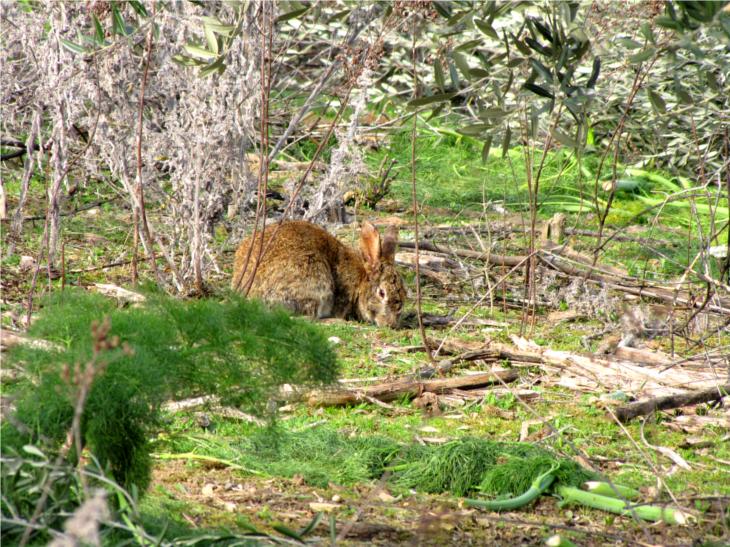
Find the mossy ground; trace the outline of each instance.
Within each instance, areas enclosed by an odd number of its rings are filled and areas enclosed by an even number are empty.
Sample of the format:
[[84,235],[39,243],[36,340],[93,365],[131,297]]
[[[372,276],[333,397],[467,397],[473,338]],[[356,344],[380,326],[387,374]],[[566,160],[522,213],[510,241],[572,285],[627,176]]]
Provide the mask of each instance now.
[[[525,404],[506,392],[430,417],[406,401],[396,401],[387,408],[365,403],[350,408],[313,408],[297,403],[280,419],[279,428],[292,432],[324,428],[346,436],[382,435],[401,443],[433,442],[467,436],[515,442],[526,429],[529,441],[541,441],[574,458],[590,457],[590,463],[615,481],[641,489],[645,500],[668,499],[665,488],[683,503],[698,510],[698,524],[685,528],[652,526],[582,508],[559,509],[556,499],[545,498],[525,512],[498,515],[462,509],[459,499],[443,495],[389,492],[379,480],[311,485],[300,473],[287,476],[249,474],[226,464],[236,462],[236,440],[253,434],[257,426],[214,415],[212,428],[202,431],[193,412],[172,415],[154,443],[157,455],[189,452],[221,460],[204,462],[192,458],[158,459],[152,485],[140,506],[150,528],[169,526],[186,531],[227,528],[244,531],[250,525],[269,531],[278,522],[296,529],[308,524],[319,506],[309,504],[336,502],[332,507],[336,533],[353,524],[349,543],[496,544],[537,544],[558,527],[567,527],[570,537],[580,545],[648,543],[675,545],[727,537],[730,488],[730,449],[725,430],[710,426],[694,434],[711,444],[709,448],[682,448],[688,434],[659,417],[621,427],[607,418],[598,400],[602,393],[583,395],[551,385],[532,384],[536,370],[520,368],[521,380],[539,395]],[[526,214],[527,195],[522,149],[510,150],[505,158],[495,151],[484,166],[479,144],[446,131],[422,134],[418,141],[418,193],[425,225],[502,220]],[[129,284],[130,266],[94,270],[110,262],[127,260],[131,237],[130,212],[117,201],[64,219],[66,284],[84,286],[94,282]],[[609,229],[625,227],[630,236],[663,239],[659,248],[627,243],[609,245],[600,262],[625,268],[631,275],[663,276],[680,274],[697,249],[695,241],[688,245],[685,223],[673,213],[635,215],[646,207],[630,195],[621,195],[606,222]],[[325,321],[320,328],[340,340],[335,347],[345,378],[379,377],[410,372],[428,362],[423,352],[383,355],[387,347],[420,344],[417,329],[390,330],[352,322]],[[583,351],[581,337],[601,329],[600,317],[583,318],[573,323],[549,324],[545,319],[548,310],[537,310],[541,318],[524,332],[521,311],[498,304],[476,308],[474,316],[509,325],[505,327],[465,326],[449,334],[462,341],[509,340],[509,335],[521,333],[553,349]],[[568,211],[569,225],[594,230],[599,226],[594,211],[574,212],[579,196],[591,194],[598,159],[592,155],[583,159],[584,171],[567,152],[551,152],[546,159],[539,217],[547,218],[557,211]],[[375,170],[386,153],[398,159],[391,197],[407,209],[410,195],[408,134],[396,134],[389,145],[369,154],[368,163]],[[16,257],[3,260],[3,315],[3,326],[13,322],[30,287],[30,274],[19,271]],[[462,314],[471,307],[467,298],[447,300],[442,287],[424,284],[424,312]],[[43,221],[28,221],[19,254],[36,256]],[[646,445],[642,438],[651,445],[672,448],[688,462],[690,470],[672,468],[671,461]],[[42,183],[35,182],[28,214],[43,214]],[[64,209],[73,210],[101,198],[80,193],[64,203]],[[594,239],[576,237],[571,241],[578,251],[591,251]],[[327,518],[315,534],[327,542],[331,531]],[[18,182],[11,175],[6,178],[11,201]],[[213,282],[221,289],[228,284],[224,274]],[[684,412],[713,412],[703,405]],[[407,283],[412,293],[413,275],[406,271]],[[442,336],[444,331],[428,329],[429,336]],[[657,490],[657,470],[662,478],[662,490]],[[60,289],[59,279],[51,281],[52,290]],[[726,339],[713,342],[722,347],[730,342]],[[38,288],[45,291],[46,281],[42,278]],[[661,339],[653,343],[666,346],[669,341]],[[412,237],[404,228],[402,238]]]

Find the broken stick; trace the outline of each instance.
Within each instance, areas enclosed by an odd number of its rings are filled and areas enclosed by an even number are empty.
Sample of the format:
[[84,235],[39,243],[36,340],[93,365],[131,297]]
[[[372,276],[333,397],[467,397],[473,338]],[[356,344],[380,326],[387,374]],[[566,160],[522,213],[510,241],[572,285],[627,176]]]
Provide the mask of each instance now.
[[419,370],[414,376],[418,378],[425,379],[431,378],[438,375],[442,375],[448,372],[460,363],[478,360],[495,361],[500,358],[500,349],[486,346],[481,348],[465,352],[450,359],[443,360],[435,367],[426,367]]
[[397,379],[391,382],[373,385],[357,390],[339,390],[333,391],[321,390],[310,392],[306,398],[310,406],[341,406],[359,403],[370,398],[374,398],[384,402],[398,399],[405,396],[413,397],[425,392],[441,393],[456,388],[480,387],[485,385],[512,382],[518,378],[518,370],[502,370],[452,378],[438,379],[419,381],[408,377]]
[[615,414],[620,421],[624,423],[638,416],[643,416],[648,415],[657,410],[664,410],[718,400],[730,394],[730,383],[724,385],[698,391],[674,395],[659,397],[633,403],[620,407],[615,410]]

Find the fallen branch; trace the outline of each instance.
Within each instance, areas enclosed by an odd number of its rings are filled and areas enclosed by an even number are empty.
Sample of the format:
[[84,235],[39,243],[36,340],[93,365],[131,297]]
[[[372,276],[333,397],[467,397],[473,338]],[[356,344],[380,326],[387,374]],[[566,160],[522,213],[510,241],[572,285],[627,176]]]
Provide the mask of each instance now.
[[[548,266],[569,277],[581,277],[589,281],[607,284],[609,288],[641,297],[647,297],[674,304],[687,306],[694,309],[698,308],[726,315],[730,314],[730,300],[717,297],[715,303],[702,303],[685,290],[678,291],[673,288],[652,285],[643,280],[628,276],[620,270],[607,266],[595,266],[590,263],[585,263],[582,255],[564,246],[555,245],[538,251],[538,257]],[[419,249],[449,255],[486,261],[490,264],[511,267],[515,267],[525,262],[527,257],[518,255],[510,256],[487,253],[465,249],[452,249],[424,241],[419,241]],[[415,248],[414,242],[399,242],[400,248]]]
[[18,345],[24,345],[36,349],[47,351],[63,352],[64,350],[63,346],[45,340],[29,338],[21,334],[13,332],[6,328],[0,329],[0,351],[4,351]]
[[162,409],[169,412],[176,412],[195,408],[206,405],[218,405],[220,401],[219,397],[210,395],[208,396],[204,396],[186,399],[178,401],[170,401],[163,404]]
[[221,405],[219,396],[208,395],[177,401],[168,401],[162,405],[162,409],[169,412],[177,412],[185,410],[189,410],[203,406],[211,413],[227,418],[252,423],[261,426],[265,425],[265,420],[243,412],[236,408]]
[[[452,282],[447,273],[429,267],[422,264],[420,264],[418,270],[419,277],[428,278],[433,280],[443,286],[448,286]],[[415,264],[400,261],[396,257],[396,264],[400,266],[411,268],[415,270],[416,268]]]
[[[419,262],[422,268],[424,266],[436,271],[443,271],[459,269],[462,267],[457,262],[439,254],[421,254],[419,256]],[[416,257],[415,253],[405,252],[398,252],[395,256],[396,263],[405,266],[415,266]]]
[[[627,242],[636,243],[641,245],[664,246],[676,247],[680,245],[678,242],[671,241],[663,239],[640,237],[635,237],[619,234],[610,236],[612,241],[621,242]],[[568,235],[576,235],[595,238],[599,237],[598,232],[589,230],[573,228],[566,228],[564,232]]]
[[[425,231],[423,235],[425,239],[430,239],[439,234],[456,232],[457,233],[466,233],[473,230],[478,233],[491,235],[503,233],[529,234],[530,230],[528,227],[517,226],[509,223],[510,222],[492,222],[487,226],[483,223],[473,224],[434,226]],[[636,237],[618,234],[618,230],[610,236],[611,241],[636,243],[641,245],[664,246],[668,246],[675,247],[681,245],[678,242],[655,238],[647,237]],[[598,232],[584,229],[565,227],[565,235],[574,235],[595,238],[599,236]],[[539,230],[535,230],[536,236]]]
[[[19,149],[17,150],[0,155],[0,161],[5,161],[22,156],[27,153],[27,148],[26,143],[13,139],[0,139],[0,144],[4,147],[11,147]],[[39,144],[34,142],[31,146],[31,151],[36,151],[40,150]],[[49,149],[53,141],[49,141],[44,149],[45,150]]]
[[672,362],[672,357],[660,351],[652,351],[646,348],[636,348],[619,345],[612,354],[614,358],[639,364],[660,365],[668,366],[667,363]]
[[[424,326],[433,327],[446,327],[454,324],[458,322],[459,318],[449,315],[427,314],[423,314],[423,322]],[[478,318],[467,320],[463,320],[460,324],[466,326],[474,326],[503,328],[507,326],[504,322]],[[410,312],[401,317],[400,328],[413,328],[417,319],[414,312]],[[508,300],[508,306],[510,301]]]
[[[525,262],[526,257],[522,256],[508,256],[469,250],[467,249],[451,249],[444,247],[425,241],[419,241],[419,249],[444,254],[487,261],[490,264],[511,267],[517,266]],[[415,248],[415,243],[406,241],[398,243],[400,248]]]
[[499,348],[486,346],[478,349],[465,352],[450,359],[443,360],[436,366],[425,367],[418,371],[414,376],[419,379],[427,379],[442,375],[453,369],[457,365],[466,362],[478,360],[495,361],[499,359],[501,354]]
[[312,391],[304,396],[310,406],[341,406],[357,404],[364,400],[375,399],[384,402],[395,400],[404,397],[414,397],[425,392],[442,393],[451,389],[460,388],[479,387],[491,384],[515,381],[518,377],[518,372],[514,370],[503,370],[445,379],[437,379],[421,381],[408,377],[397,379],[391,382],[374,385],[357,390],[340,390],[330,391],[322,390]]
[[540,347],[523,338],[511,336],[517,348],[512,357],[508,357],[510,349],[503,346],[503,358],[518,361],[527,361],[526,357],[540,360],[541,367],[549,374],[560,373],[558,384],[570,389],[591,392],[600,389],[609,392],[619,389],[634,394],[645,393],[666,395],[668,391],[673,394],[685,394],[688,389],[717,389],[717,376],[712,370],[700,371],[688,371],[677,368],[666,367],[666,364],[657,364],[653,366],[641,365],[607,356],[555,350]]
[[615,409],[614,413],[619,420],[624,423],[638,416],[646,416],[658,410],[664,410],[683,407],[707,402],[719,400],[730,393],[730,383],[703,390],[654,398],[629,404]]

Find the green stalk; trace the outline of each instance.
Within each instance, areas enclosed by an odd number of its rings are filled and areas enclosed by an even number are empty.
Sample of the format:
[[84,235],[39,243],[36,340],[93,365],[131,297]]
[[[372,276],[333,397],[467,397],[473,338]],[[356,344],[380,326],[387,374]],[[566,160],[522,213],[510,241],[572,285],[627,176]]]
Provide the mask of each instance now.
[[555,479],[553,472],[558,468],[553,466],[551,469],[537,477],[532,483],[529,489],[518,497],[496,500],[489,500],[465,499],[465,504],[470,507],[473,507],[495,511],[506,511],[520,508],[530,503],[547,490]]
[[640,177],[665,187],[669,192],[679,192],[682,188],[667,178],[657,173],[640,169],[630,168],[625,171],[632,177]]
[[688,515],[676,509],[647,505],[633,506],[622,500],[587,492],[578,488],[565,486],[559,486],[556,491],[562,498],[561,506],[567,504],[579,504],[597,509],[622,515],[635,515],[639,518],[650,521],[663,521],[669,524],[685,524],[690,519]]
[[640,498],[640,493],[639,491],[629,487],[617,484],[610,484],[606,482],[598,481],[588,481],[583,484],[583,489],[591,493],[618,499],[634,500]]

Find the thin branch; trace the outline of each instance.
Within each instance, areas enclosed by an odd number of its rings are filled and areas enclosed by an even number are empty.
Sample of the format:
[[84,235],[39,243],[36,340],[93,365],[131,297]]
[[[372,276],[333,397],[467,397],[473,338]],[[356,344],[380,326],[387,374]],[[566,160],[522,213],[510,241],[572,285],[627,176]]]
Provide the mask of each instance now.
[[[73,216],[82,212],[92,209],[119,199],[120,196],[114,196],[110,198],[99,200],[89,203],[71,211],[61,212],[59,215],[60,217]],[[38,215],[34,216],[23,217],[21,222],[31,222],[45,219],[45,215]]]
[[[256,241],[256,234],[260,218],[262,223],[261,229],[262,235],[259,239],[257,253],[252,272],[243,288],[243,294],[248,295],[255,279],[256,274],[262,258],[266,220],[266,196],[267,192],[270,156],[267,152],[269,145],[269,105],[272,80],[273,30],[274,25],[273,16],[273,5],[270,11],[268,25],[266,18],[266,4],[262,4],[261,41],[261,97],[260,158],[258,184],[257,207],[252,242]],[[242,271],[247,270],[254,243],[249,246]]]
[[[433,365],[435,362],[426,334],[423,322],[421,284],[419,254],[419,237],[418,204],[416,188],[416,148],[417,126],[417,113],[414,113],[412,119],[411,144],[411,155],[410,159],[411,175],[411,189],[412,205],[414,224],[414,234],[416,301],[416,309],[420,335],[429,360]],[[413,80],[413,99],[417,98],[418,92],[417,58],[416,39],[416,27],[417,17],[415,13],[412,16],[412,46]]]
[[[136,193],[137,203],[134,212],[134,240],[133,263],[133,283],[137,283],[137,261],[139,226],[140,221],[144,237],[148,243],[148,252],[152,258],[151,263],[154,274],[161,286],[162,282],[155,258],[154,242],[150,232],[146,214],[144,194],[142,179],[142,149],[143,127],[144,100],[150,65],[155,25],[151,21],[146,43],[144,69],[140,89],[138,112],[138,125],[136,149]],[[156,7],[156,2],[152,2],[152,18],[154,18]]]

